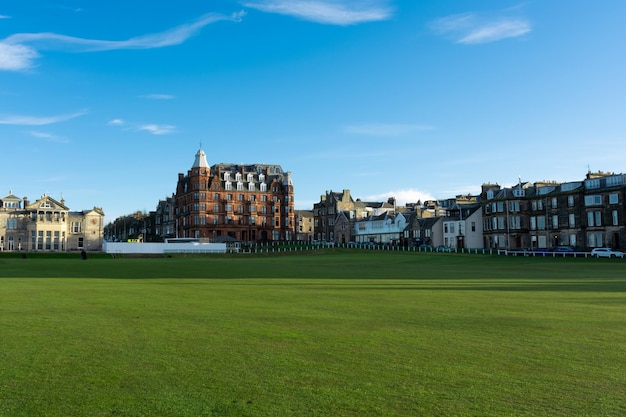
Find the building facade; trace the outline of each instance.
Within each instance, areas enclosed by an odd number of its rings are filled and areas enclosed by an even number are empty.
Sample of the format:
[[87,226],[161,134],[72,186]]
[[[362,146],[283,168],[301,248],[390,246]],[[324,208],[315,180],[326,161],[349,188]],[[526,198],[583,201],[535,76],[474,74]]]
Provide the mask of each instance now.
[[101,208],[76,212],[72,211],[66,206],[63,198],[58,201],[46,195],[32,203],[26,198],[20,199],[11,193],[0,200],[0,251],[62,252],[83,250],[88,251],[102,251],[104,213]]
[[284,172],[280,165],[262,164],[243,165],[239,164],[216,164],[209,167],[205,152],[200,149],[190,170],[185,174],[179,174],[174,200],[175,232],[177,238],[204,238],[212,241],[233,240],[248,242],[275,241],[291,241],[295,239],[294,188],[290,172]]
[[502,188],[495,184],[483,184],[481,196],[484,248],[510,249],[553,250],[561,246],[570,246],[579,251],[587,251],[597,247],[606,246],[622,250],[626,249],[626,214],[624,206],[626,185],[626,174],[598,173],[589,172],[583,181],[560,183],[554,182],[520,183],[512,187]]
[[310,242],[313,240],[314,230],[314,218],[312,210],[295,210],[296,236],[296,240],[302,242]]

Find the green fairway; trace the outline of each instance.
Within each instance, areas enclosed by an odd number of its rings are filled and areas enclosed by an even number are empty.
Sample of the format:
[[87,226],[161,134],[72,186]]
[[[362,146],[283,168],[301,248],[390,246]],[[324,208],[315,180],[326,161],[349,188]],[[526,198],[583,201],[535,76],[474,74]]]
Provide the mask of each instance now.
[[626,260],[605,259],[505,257],[474,255],[332,251],[282,256],[214,256],[141,259],[92,256],[85,262],[78,257],[0,257],[0,416],[524,416],[626,416]]

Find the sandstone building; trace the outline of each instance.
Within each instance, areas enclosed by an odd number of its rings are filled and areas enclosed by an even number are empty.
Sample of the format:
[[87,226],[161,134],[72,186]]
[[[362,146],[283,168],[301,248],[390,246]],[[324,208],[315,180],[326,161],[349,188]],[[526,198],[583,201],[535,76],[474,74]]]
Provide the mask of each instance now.
[[174,199],[175,235],[179,238],[204,238],[215,242],[233,240],[246,242],[269,241],[290,241],[295,239],[294,188],[290,172],[284,172],[280,165],[264,164],[216,164],[209,167],[205,152],[200,149],[190,170],[185,174],[179,173]]
[[27,198],[18,198],[11,192],[6,196],[0,199],[0,251],[31,251],[58,252],[83,250],[90,251],[98,251],[102,250],[104,214],[101,208],[76,212],[72,211],[66,206],[63,197],[59,202],[46,194],[31,204]]

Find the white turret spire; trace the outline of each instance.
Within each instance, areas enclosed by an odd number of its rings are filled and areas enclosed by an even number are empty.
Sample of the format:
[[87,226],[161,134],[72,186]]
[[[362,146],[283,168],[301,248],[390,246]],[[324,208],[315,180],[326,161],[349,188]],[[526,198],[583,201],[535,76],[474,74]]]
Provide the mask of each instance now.
[[204,168],[208,168],[210,167],[206,159],[206,155],[204,151],[203,151],[201,147],[196,154],[194,163],[192,167],[193,168],[200,168],[200,167]]

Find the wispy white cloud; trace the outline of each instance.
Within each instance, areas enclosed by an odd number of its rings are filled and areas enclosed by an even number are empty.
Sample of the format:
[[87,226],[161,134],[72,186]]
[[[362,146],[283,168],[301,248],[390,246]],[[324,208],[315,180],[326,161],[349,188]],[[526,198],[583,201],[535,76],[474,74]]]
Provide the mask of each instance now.
[[27,69],[33,67],[34,62],[39,56],[36,50],[28,46],[16,44],[17,45],[0,42],[0,70],[11,71],[17,71]]
[[121,127],[127,131],[144,132],[148,132],[154,135],[164,135],[169,134],[174,132],[176,128],[172,125],[162,124],[157,124],[151,123],[147,124],[129,123],[122,119],[118,118],[110,120],[107,124],[110,126],[114,126]]
[[416,203],[419,199],[419,201],[432,200],[436,198],[426,192],[414,189],[401,189],[373,195],[365,196],[362,200],[369,201],[386,201],[392,197],[396,199],[396,205],[404,205],[407,203]]
[[168,125],[147,124],[140,126],[135,130],[140,131],[146,131],[154,135],[164,135],[169,134],[174,132],[176,126]]
[[414,124],[396,124],[374,123],[369,123],[367,124],[361,124],[347,125],[342,128],[343,132],[351,134],[374,136],[401,136],[420,131],[431,130],[434,128],[429,126]]
[[10,17],[11,16],[4,15],[0,15],[0,19],[9,19]]
[[50,133],[38,131],[33,131],[29,133],[32,135],[32,136],[52,142],[64,144],[70,143],[71,142],[67,139]]
[[109,124],[107,125],[116,126],[120,126],[125,124],[125,122],[121,119],[113,119],[107,123]]
[[367,1],[355,2],[331,0],[257,0],[243,2],[243,6],[269,13],[274,13],[296,17],[300,19],[311,21],[324,24],[341,25],[351,25],[369,22],[380,21],[389,19],[392,15],[392,10],[384,4],[382,0],[374,1]]
[[0,115],[0,124],[11,125],[25,125],[36,126],[47,125],[66,121],[85,115],[87,111],[81,111],[76,113],[53,116],[43,116],[45,117],[22,115]]
[[240,21],[246,12],[237,12],[228,16],[214,13],[204,15],[193,22],[181,25],[169,30],[160,33],[144,35],[119,41],[88,39],[47,32],[41,33],[20,33],[14,34],[0,41],[0,70],[24,70],[34,66],[34,62],[39,56],[38,50],[60,50],[74,52],[87,52],[128,49],[150,49],[178,45],[195,35],[203,28],[212,23],[223,20]]
[[525,18],[513,16],[470,13],[464,13],[449,16],[438,19],[431,23],[431,29],[436,33],[451,39],[460,44],[480,44],[494,42],[505,39],[519,37],[529,33],[532,29],[531,23]]
[[140,96],[142,98],[158,100],[170,100],[176,98],[172,95],[166,94],[149,94]]

